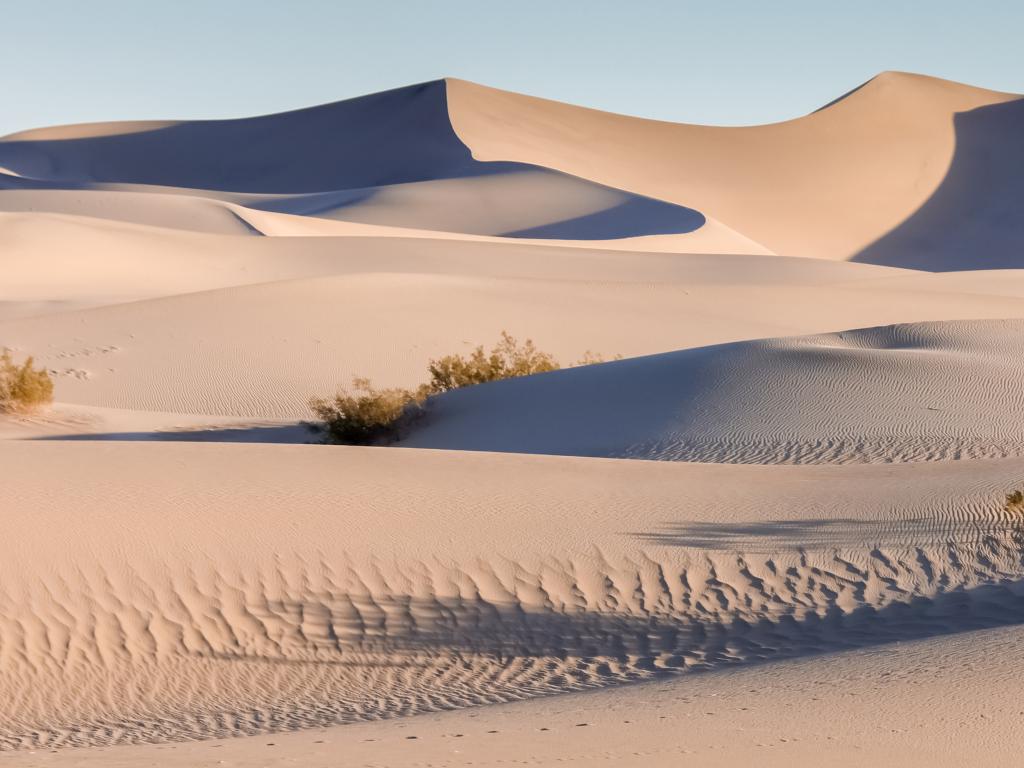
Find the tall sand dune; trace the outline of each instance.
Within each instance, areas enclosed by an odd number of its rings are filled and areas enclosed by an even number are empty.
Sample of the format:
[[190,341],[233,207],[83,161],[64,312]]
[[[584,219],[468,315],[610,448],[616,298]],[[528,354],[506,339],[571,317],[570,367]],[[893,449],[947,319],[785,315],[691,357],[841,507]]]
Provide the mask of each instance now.
[[[58,402],[83,406],[269,419],[309,419],[308,399],[349,385],[355,376],[367,376],[380,386],[415,387],[426,379],[429,360],[494,344],[503,330],[534,341],[566,365],[592,354],[633,357],[684,348],[934,318],[1024,317],[1024,274],[1009,273],[987,283],[974,279],[962,290],[952,278],[944,281],[871,266],[758,256],[738,257],[613,253],[437,241],[366,241],[347,255],[334,255],[334,248],[287,249],[278,238],[252,238],[246,242],[270,245],[251,261],[221,259],[213,249],[201,260],[166,253],[151,272],[95,273],[93,285],[67,271],[68,290],[31,293],[32,299],[96,299],[94,292],[124,285],[124,291],[160,291],[180,280],[219,282],[270,277],[275,270],[338,274],[230,287],[0,322],[0,339],[19,354],[31,354],[54,375]],[[764,406],[748,389],[757,390],[777,372],[794,385],[826,388],[827,402],[843,401],[842,388],[873,380],[888,351],[856,353],[844,372],[831,370],[826,353],[833,340],[822,340],[821,355],[794,369],[791,358],[757,343],[734,350],[705,349],[670,354],[671,365],[651,359],[563,373],[565,386],[544,395],[545,406],[561,414],[550,422],[551,431],[574,425],[553,442],[539,436],[505,443],[501,426],[518,408],[533,409],[548,384],[525,380],[456,394],[437,403],[437,417],[412,440],[438,441],[437,446],[608,455],[640,441],[652,452],[655,436],[680,428],[678,413],[700,382],[687,372],[731,361],[735,368],[708,382],[708,393],[725,384],[748,393],[740,419],[760,419]],[[784,440],[819,442],[835,424],[827,422],[817,431],[798,431]],[[609,400],[580,400],[574,393],[577,387],[606,387]],[[33,263],[42,286],[57,251]],[[1008,330],[994,344],[1007,343],[1006,364],[1011,366],[1016,343]],[[729,452],[721,446],[691,449],[709,460]],[[469,416],[460,416],[462,398],[482,398]],[[953,387],[948,370],[935,377],[934,388]],[[743,440],[776,440],[770,432],[753,430]],[[754,455],[779,458],[781,447],[763,447]],[[1008,424],[1013,414],[1001,407],[992,418]],[[619,416],[602,417],[588,408],[613,408]],[[768,354],[776,354],[771,371],[759,367]],[[465,418],[475,425],[465,434],[458,425]],[[438,272],[418,271],[422,258]],[[646,412],[651,421],[633,420]]]
[[438,81],[294,112],[249,119],[145,124],[75,127],[23,133],[0,140],[0,166],[11,169],[5,185],[12,190],[40,191],[64,185],[82,191],[97,185],[149,185],[240,193],[290,194],[285,198],[257,201],[258,208],[399,226],[524,237],[598,240],[694,231],[706,220],[699,212],[674,204],[611,189],[544,168],[518,163],[476,162],[451,128],[447,111],[447,84]]
[[726,128],[665,123],[599,112],[448,79],[277,115],[233,120],[101,125],[24,132],[0,139],[1,186],[12,190],[89,189],[128,184],[215,191],[225,199],[259,193],[250,203],[258,208],[391,226],[535,238],[599,240],[696,231],[711,218],[773,253],[860,261],[936,271],[1021,266],[1022,151],[1016,138],[1024,127],[1020,97],[916,75],[886,72],[811,115],[772,125]]
[[616,115],[501,91],[458,80],[448,80],[450,111],[455,130],[479,160],[533,162],[631,191],[692,206],[778,253],[865,261],[933,270],[1021,266],[1020,200],[1024,197],[1019,136],[1024,127],[1020,97],[912,74],[887,71],[821,111],[779,124],[737,128],[671,124]]

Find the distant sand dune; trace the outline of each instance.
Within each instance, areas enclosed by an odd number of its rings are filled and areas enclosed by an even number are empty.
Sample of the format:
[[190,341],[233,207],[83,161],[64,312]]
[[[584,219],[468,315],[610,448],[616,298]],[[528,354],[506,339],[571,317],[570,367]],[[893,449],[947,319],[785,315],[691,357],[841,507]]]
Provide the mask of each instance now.
[[[613,190],[546,169],[519,163],[484,163],[474,160],[451,128],[447,115],[446,84],[439,81],[295,112],[239,120],[127,125],[122,132],[113,124],[33,131],[0,139],[0,165],[12,168],[8,186],[15,190],[64,185],[79,189],[112,184],[156,185],[238,193],[308,193],[301,199],[285,198],[254,203],[259,208],[388,225],[520,237],[594,240],[688,232],[698,229],[706,219],[698,212],[670,203]],[[34,182],[18,185],[19,176],[29,176]]]
[[252,204],[286,212],[410,228],[543,238],[600,240],[695,231],[710,218],[774,253],[842,259],[934,270],[1024,266],[1019,255],[1024,235],[1019,229],[1023,155],[1015,139],[1024,127],[1019,97],[906,73],[884,73],[819,111],[784,123],[744,128],[721,128],[665,123],[605,113],[495,90],[452,78],[288,113],[236,120],[88,126],[32,131],[0,139],[0,161],[8,189],[88,188],[127,184],[214,190],[226,201],[246,205],[237,196],[259,193],[278,198]]
[[[455,130],[479,160],[504,160],[539,164],[630,191],[692,206],[778,253],[844,259],[855,257],[874,263],[942,270],[1024,265],[1020,256],[1022,241],[1014,216],[997,213],[1014,208],[1023,195],[1018,136],[1024,128],[1015,96],[916,75],[888,71],[826,108],[795,120],[764,126],[725,128],[665,123],[611,114],[501,91],[459,80],[448,80],[450,112]],[[982,165],[974,170],[995,180],[995,188],[972,201],[979,180],[952,166],[965,151]],[[928,226],[942,217],[940,211],[954,216],[946,221],[973,221],[969,230],[954,234],[955,247]],[[929,202],[934,195],[941,201],[965,199],[966,206],[953,211],[947,202]],[[924,220],[914,214],[927,203],[937,214]],[[927,251],[938,243],[940,252],[928,257]]]

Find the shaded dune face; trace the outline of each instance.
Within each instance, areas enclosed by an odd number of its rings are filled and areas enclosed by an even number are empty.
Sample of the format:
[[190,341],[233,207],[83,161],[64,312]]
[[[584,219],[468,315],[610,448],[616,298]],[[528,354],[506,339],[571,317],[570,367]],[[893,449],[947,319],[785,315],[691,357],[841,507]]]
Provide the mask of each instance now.
[[[149,130],[59,139],[20,137],[0,142],[0,166],[6,169],[0,188],[14,190],[65,189],[87,190],[98,185],[126,185],[216,191],[221,199],[263,210],[386,225],[540,239],[606,239],[692,232],[704,224],[704,216],[689,208],[625,192],[527,163],[477,161],[454,132],[449,117],[445,81],[435,81],[308,109],[256,118],[176,123]],[[524,179],[528,179],[529,196],[523,196]],[[510,219],[501,215],[507,209],[516,212]]]
[[[722,757],[724,739],[769,734],[743,711],[781,710],[799,697],[814,714],[777,731],[820,756],[835,724],[872,739],[924,711],[945,740],[961,743],[967,712],[1010,751],[1016,747],[1015,655],[994,652],[967,631],[1005,625],[1008,650],[1024,619],[1024,390],[1024,270],[927,274],[886,264],[938,269],[1013,263],[1022,231],[1021,101],[932,79],[900,75],[877,78],[809,118],[746,130],[683,126],[612,116],[452,82],[430,83],[308,110],[248,120],[71,126],[0,138],[0,346],[48,371],[55,384],[53,407],[0,417],[0,750],[216,739],[431,713],[642,681],[656,685],[596,697],[627,730],[620,760],[596,740],[564,764],[676,765],[679,733],[730,733],[703,755],[724,765],[802,764],[777,744],[743,761]],[[522,749],[564,737],[548,718],[557,709],[583,741],[605,729],[577,715],[579,700],[532,703],[528,720],[491,709],[431,738],[422,727],[432,716],[358,735],[296,734],[332,753],[319,761],[285,749],[278,736],[251,741],[252,761],[228,759],[228,744],[176,746],[95,751],[96,764],[266,765],[397,764],[386,751],[361,760],[347,747],[371,742],[420,764],[540,762]],[[618,359],[452,391],[427,400],[424,415],[391,447],[308,445],[309,400],[365,375],[379,388],[419,386],[432,360],[490,345],[505,331],[568,364],[597,354]],[[855,681],[892,702],[871,725],[824,701],[824,689],[849,702]],[[930,670],[960,668],[982,707],[952,701]],[[86,752],[14,756],[18,763],[80,764]],[[806,663],[715,675],[670,678],[789,658]],[[1005,684],[993,697],[978,662],[983,655]],[[865,657],[885,658],[885,677],[864,678]],[[453,748],[479,736],[487,757],[478,759]],[[633,728],[643,718],[667,740],[648,742]],[[913,639],[932,649],[926,663],[899,646]],[[494,718],[517,751],[498,749]],[[897,694],[910,688],[925,702],[910,708]],[[856,754],[850,764],[903,764]],[[755,708],[727,687],[760,695]]]
[[853,261],[932,271],[1017,268],[1024,264],[1024,141],[1024,98],[958,113],[954,116],[955,148],[950,166],[944,178],[929,199],[910,217],[853,257]]
[[713,346],[540,375],[452,392],[437,399],[432,421],[412,435],[408,446],[731,463],[833,463],[915,461],[1024,455],[1024,397],[1020,389],[1024,351],[1024,325],[1019,321],[967,321],[914,324]]
[[24,176],[57,182],[145,184],[239,192],[305,193],[498,172],[510,164],[483,164],[474,161],[449,126],[443,82],[431,82],[303,110],[248,119],[186,122],[159,129],[119,135],[64,140],[10,141],[0,143],[0,164]]
[[480,159],[537,163],[659,199],[689,205],[778,254],[846,260],[941,271],[1024,264],[1024,239],[1019,228],[1021,123],[1015,96],[910,73],[885,72],[809,115],[775,124],[731,128],[662,122],[618,115],[457,81],[450,83],[451,116],[457,133]]

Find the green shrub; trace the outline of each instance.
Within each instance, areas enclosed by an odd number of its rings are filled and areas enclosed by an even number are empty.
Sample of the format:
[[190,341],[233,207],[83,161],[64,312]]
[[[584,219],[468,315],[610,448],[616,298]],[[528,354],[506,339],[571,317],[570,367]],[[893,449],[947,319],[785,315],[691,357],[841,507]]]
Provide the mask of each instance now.
[[397,388],[377,390],[364,378],[353,378],[353,392],[342,390],[330,399],[313,398],[309,405],[323,424],[311,425],[315,431],[322,432],[326,442],[355,445],[383,445],[398,439],[403,428],[422,413],[422,398],[407,390]]
[[47,370],[34,368],[34,359],[30,356],[20,365],[15,363],[9,350],[4,349],[0,356],[0,412],[30,410],[53,401],[53,383]]
[[449,355],[429,362],[430,381],[420,388],[420,392],[430,395],[484,383],[556,370],[561,368],[550,354],[538,351],[531,340],[527,339],[522,345],[504,330],[501,339],[489,353],[485,353],[483,346],[478,346],[467,358],[460,355]]

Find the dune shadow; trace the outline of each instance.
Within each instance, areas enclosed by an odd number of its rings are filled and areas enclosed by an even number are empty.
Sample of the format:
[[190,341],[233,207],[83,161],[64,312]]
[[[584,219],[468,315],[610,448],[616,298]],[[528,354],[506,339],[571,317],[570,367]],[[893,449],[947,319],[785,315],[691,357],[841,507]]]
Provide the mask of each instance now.
[[613,207],[575,218],[506,233],[502,236],[511,238],[608,240],[649,235],[690,233],[706,224],[706,217],[696,210],[662,201],[639,196],[631,196],[627,200]]
[[990,536],[1018,532],[1020,523],[993,516],[975,519],[950,519],[931,516],[893,519],[811,518],[795,520],[770,520],[738,523],[704,522],[666,523],[661,530],[650,532],[634,532],[629,535],[656,545],[727,551],[794,551],[893,546],[923,546],[951,543],[976,542]]
[[981,107],[954,115],[955,148],[951,164],[943,180],[926,202],[903,222],[853,256],[851,261],[937,272],[967,270],[1023,268],[1024,264],[1024,140],[1024,97],[1011,101]]
[[59,434],[32,437],[31,440],[42,441],[121,441],[144,442],[213,442],[302,444],[316,442],[315,436],[308,427],[300,423],[281,425],[253,425],[171,430],[107,432]]
[[47,182],[145,184],[237,192],[297,193],[330,191],[443,178],[453,178],[504,172],[523,164],[476,161],[450,125],[445,81],[433,81],[306,109],[245,119],[191,121],[140,132],[83,138],[0,141],[0,165],[27,178],[17,184],[18,189]]
[[[412,183],[540,172],[540,183],[565,174],[527,163],[477,160],[451,127],[445,81],[435,81],[291,112],[242,119],[193,121],[128,133],[65,139],[19,139],[0,141],[0,166],[20,175],[0,175],[0,190],[86,190],[106,184],[142,185],[272,196],[241,203],[256,210],[344,219],[341,210],[371,201],[388,187]],[[679,234],[693,231],[706,223],[703,214],[689,208],[616,190],[622,202],[607,209],[563,221],[507,233],[508,237],[543,239],[611,239],[658,234]],[[387,224],[410,227],[400,209]],[[576,179],[587,188],[603,186],[583,179]]]
[[[812,609],[798,603],[774,605],[774,612],[707,612],[630,614],[625,612],[530,610],[514,604],[501,605],[475,601],[373,596],[372,611],[353,611],[349,596],[322,595],[310,601],[273,603],[266,608],[275,615],[336,616],[318,635],[314,629],[307,638],[349,653],[408,655],[423,658],[453,655],[463,659],[479,654],[498,658],[507,664],[518,659],[558,659],[564,664],[552,666],[548,680],[539,681],[548,693],[583,678],[590,684],[609,684],[645,677],[652,673],[715,669],[811,656],[1024,623],[1024,581],[1004,581],[904,597],[880,606],[862,603],[852,608],[826,602]],[[337,616],[337,604],[345,603],[348,619]]]

